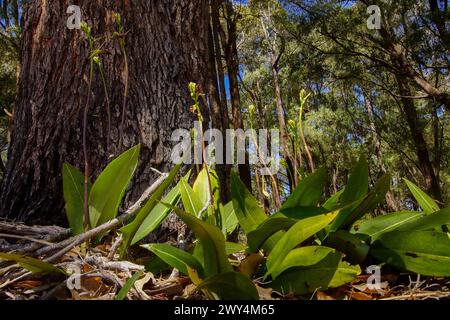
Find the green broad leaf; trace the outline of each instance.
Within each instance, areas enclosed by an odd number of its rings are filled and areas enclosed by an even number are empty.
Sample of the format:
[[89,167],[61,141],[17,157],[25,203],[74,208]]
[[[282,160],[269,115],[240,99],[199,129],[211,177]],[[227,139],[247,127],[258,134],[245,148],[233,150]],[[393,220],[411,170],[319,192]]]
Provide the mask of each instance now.
[[115,159],[103,170],[94,183],[91,190],[89,198],[90,225],[93,228],[116,217],[118,213],[119,206],[128,185],[136,169],[140,152],[140,145],[136,145],[136,146],[128,150]]
[[358,235],[352,234],[345,230],[339,230],[329,234],[324,244],[337,250],[345,254],[347,261],[354,264],[360,264],[365,261],[368,254],[370,248]]
[[326,201],[322,206],[324,208],[329,211],[332,211],[339,207],[340,198],[342,194],[345,190],[345,188],[343,188],[341,189],[329,198]]
[[437,227],[439,227],[443,225],[450,224],[450,208],[446,208],[441,210],[440,210],[431,214],[418,216],[417,219],[408,221],[408,222],[400,226],[397,230],[401,231],[418,230],[432,230]]
[[203,267],[205,264],[205,258],[203,253],[203,249],[201,243],[197,240],[194,245],[193,251],[192,253],[195,258],[199,261],[200,261]]
[[280,264],[278,268],[272,274],[272,278],[276,279],[275,278],[285,271],[291,268],[298,267],[306,267],[315,265],[324,259],[331,254],[338,254],[341,258],[342,254],[337,253],[335,249],[323,246],[307,246],[305,247],[297,248],[290,251],[283,260]]
[[355,205],[350,206],[341,210],[338,216],[331,226],[331,231],[333,232],[339,229],[345,229],[350,227],[353,223],[361,218],[366,214],[370,212],[376,208],[385,198],[386,194],[390,187],[390,180],[391,178],[389,174],[385,174],[377,183],[374,187],[362,200],[358,200]]
[[183,164],[178,164],[172,168],[168,176],[163,182],[156,190],[145,204],[139,211],[133,221],[121,228],[120,231],[123,235],[123,240],[120,251],[122,258],[125,253],[136,233],[144,222],[148,216],[156,206],[163,195],[165,191],[174,180],[177,174],[181,168]]
[[350,176],[347,184],[340,198],[340,203],[345,204],[350,203],[362,198],[366,195],[368,191],[369,177],[369,173],[367,161],[366,157],[362,154],[359,160],[352,172]]
[[218,295],[221,299],[226,300],[258,300],[259,296],[257,290],[255,286],[249,277],[240,273],[236,272],[227,272],[212,276],[203,281],[197,288],[200,289],[205,289],[209,291],[213,292]]
[[350,232],[358,234],[363,234],[369,236],[373,242],[374,241],[383,234],[397,229],[406,224],[416,221],[421,217],[423,217],[423,212],[407,211],[400,211],[380,216],[373,218],[357,223],[353,225]]
[[220,229],[185,212],[180,209],[169,204],[164,204],[173,210],[179,217],[195,234],[196,238],[198,238],[202,248],[204,260],[204,270],[207,277],[220,273],[232,271],[232,267],[228,260],[225,248],[225,239]]
[[191,254],[185,251],[167,244],[145,244],[140,246],[151,251],[161,259],[172,267],[178,269],[182,274],[188,275],[187,266],[191,268],[196,270],[201,277],[203,274],[203,268],[200,262]]
[[56,267],[50,263],[42,261],[38,259],[31,257],[18,254],[0,252],[0,260],[11,261],[18,263],[22,267],[27,270],[33,273],[37,273],[48,274],[52,273],[61,274],[66,274],[66,272],[60,268]]
[[[202,208],[208,204],[209,197],[208,196],[210,192],[209,189],[208,176],[206,168],[203,168],[198,175],[193,185],[193,190],[199,199],[202,205]],[[215,170],[209,168],[209,178],[211,185],[212,192],[214,199],[214,207],[217,208],[220,199],[219,182],[217,174]]]
[[134,273],[132,277],[129,278],[121,289],[115,297],[115,300],[124,300],[128,293],[131,289],[134,284],[144,273],[144,271],[138,271]]
[[308,239],[331,223],[336,217],[339,211],[326,214],[307,218],[299,221],[288,230],[277,243],[267,258],[267,272],[266,276],[275,272],[286,256],[289,252],[291,250],[303,242]]
[[227,235],[232,233],[236,228],[239,223],[239,222],[235,214],[232,201],[230,201],[224,206],[223,207],[220,203],[219,205],[219,209],[222,217],[222,229],[223,233]]
[[293,293],[299,295],[315,292],[317,290],[325,290],[329,288],[339,287],[354,280],[361,272],[360,266],[356,265],[354,266],[342,261],[342,255],[337,252],[330,253],[316,264],[303,267],[292,268],[283,273],[275,280],[268,285],[275,290],[283,294]]
[[153,256],[145,265],[145,271],[150,272],[156,275],[157,274],[161,273],[170,269],[171,269],[171,266],[169,265],[160,258],[157,256]]
[[[84,175],[79,170],[68,163],[64,163],[62,172],[63,184],[63,191],[65,203],[65,209],[70,228],[73,235],[84,233],[84,222],[83,224],[84,216]],[[91,188],[91,184],[89,182],[89,192]]]
[[314,216],[324,214],[330,211],[331,210],[328,210],[323,207],[291,207],[293,208],[281,209],[280,211],[283,215],[289,218],[302,220],[300,219],[302,219]]
[[225,246],[226,254],[229,255],[240,252],[243,252],[247,250],[247,246],[245,245],[233,242],[228,242],[228,240],[225,244]]
[[410,181],[405,178],[402,180],[404,180],[417,202],[424,212],[425,214],[429,214],[439,210],[439,207],[435,201],[423,191],[416,185]]
[[[157,203],[151,211],[145,218],[141,225],[139,227],[131,242],[131,246],[136,243],[158,228],[162,222],[168,215],[172,211],[161,203]],[[179,182],[163,199],[162,201],[171,205],[176,206],[180,199],[180,186],[181,182]],[[189,172],[187,176],[189,176]]]
[[394,231],[382,234],[373,244],[369,253],[380,261],[385,262],[402,270],[406,270],[427,276],[442,276],[446,277],[450,276],[450,239],[448,234],[440,232],[430,231]]
[[[246,234],[247,234],[256,229],[264,220],[268,219],[268,217],[264,211],[260,206],[258,202],[245,186],[234,171],[231,172],[231,189],[233,208],[240,225]],[[276,234],[264,243],[263,248],[269,253],[281,236],[282,235]]]
[[198,216],[199,213],[204,207],[200,198],[197,193],[196,194],[185,179],[181,179],[180,184],[180,192],[183,205],[185,211],[193,215]]
[[301,207],[316,206],[321,198],[324,189],[326,178],[326,171],[324,168],[320,168],[310,175],[301,181],[293,192],[282,205],[281,210],[296,207]]
[[280,230],[287,230],[299,221],[297,220],[284,217],[278,217],[274,216],[276,217],[271,217],[266,220],[256,229],[252,231],[247,234],[247,238],[249,246],[250,251],[254,252],[258,251],[265,241]]

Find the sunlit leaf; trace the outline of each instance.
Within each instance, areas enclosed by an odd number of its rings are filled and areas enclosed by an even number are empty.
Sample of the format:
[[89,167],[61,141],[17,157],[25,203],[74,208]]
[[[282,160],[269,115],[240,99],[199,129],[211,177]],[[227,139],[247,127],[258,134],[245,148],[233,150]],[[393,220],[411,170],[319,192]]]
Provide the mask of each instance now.
[[[241,181],[236,173],[232,171],[231,180],[231,189],[233,206],[235,214],[241,226],[246,234],[247,234],[256,229],[262,222],[268,218],[264,211],[260,206],[258,202]],[[274,246],[280,237],[280,235],[276,234],[264,243],[263,247],[266,251],[270,251]]]
[[410,222],[416,221],[423,216],[423,212],[407,211],[401,211],[379,216],[358,223],[352,226],[351,232],[355,233],[368,235],[373,241],[375,240],[384,233],[392,231],[401,227],[401,226]]
[[247,238],[249,246],[251,252],[256,252],[261,247],[264,242],[274,234],[281,230],[286,230],[293,226],[299,220],[283,217],[279,217],[273,216],[261,223],[261,224],[258,228],[252,231],[247,234]]
[[267,274],[271,274],[275,272],[286,256],[289,252],[291,250],[330,224],[336,217],[339,211],[335,211],[335,212],[303,219],[299,221],[288,230],[276,244],[267,259]]
[[404,179],[404,180],[417,202],[425,213],[428,214],[432,213],[439,210],[439,207],[435,201],[423,191],[416,185],[410,181],[405,178]]
[[345,204],[350,203],[362,198],[368,193],[369,174],[366,156],[362,155],[354,168],[350,176],[347,184],[340,198],[340,203]]
[[434,231],[393,231],[382,235],[374,242],[369,253],[381,261],[394,266],[402,270],[406,270],[428,276],[450,276],[450,239],[448,234]]
[[[162,204],[158,202],[151,211],[145,218],[141,225],[139,227],[130,244],[133,245],[158,228],[164,219],[167,217],[171,210]],[[175,187],[170,190],[168,194],[164,197],[162,201],[170,204],[175,206],[178,204],[180,197],[180,187],[181,181]],[[189,173],[188,173],[185,178],[189,178]]]
[[185,211],[193,215],[198,216],[199,212],[204,208],[202,201],[198,195],[190,186],[187,182],[187,180],[183,178],[180,182],[180,192],[182,201]]
[[203,251],[204,261],[204,270],[206,276],[211,276],[220,273],[231,271],[232,268],[228,260],[225,248],[225,239],[220,229],[185,212],[180,209],[169,204],[165,204],[175,212],[180,218],[194,233],[199,240]]
[[188,275],[187,267],[195,269],[200,276],[203,274],[203,268],[200,262],[191,254],[185,251],[167,244],[145,244],[140,246],[151,251],[161,259],[172,267],[177,269],[184,274]]
[[349,227],[356,221],[361,218],[366,214],[369,213],[377,207],[384,200],[387,193],[390,187],[390,175],[386,174],[381,178],[373,188],[362,200],[358,200],[355,205],[351,205],[348,207],[341,210],[338,216],[331,226],[331,232],[336,231],[341,228],[345,229]]
[[[84,216],[84,176],[78,169],[67,163],[63,163],[63,190],[65,205],[65,209],[68,221],[73,235],[84,233],[84,222],[83,224]],[[89,192],[91,187],[89,182]]]
[[231,234],[236,228],[239,223],[239,222],[235,214],[232,201],[229,201],[225,206],[219,205],[219,209],[222,217],[222,229],[225,235],[226,234]]
[[90,227],[95,227],[116,217],[118,213],[119,206],[121,202],[126,189],[132,177],[137,166],[140,150],[140,145],[136,145],[136,146],[126,151],[110,163],[102,172],[93,184],[89,197]]
[[202,207],[208,204],[210,190],[209,189],[209,184],[210,182],[215,206],[217,208],[220,199],[219,182],[217,174],[214,169],[208,168],[209,174],[209,183],[208,180],[208,176],[207,171],[204,167],[198,175],[193,185],[193,190],[200,200]]
[[275,280],[268,285],[279,292],[284,294],[293,293],[301,295],[314,292],[319,289],[324,290],[331,288],[338,287],[346,283],[353,281],[361,272],[360,266],[354,266],[342,261],[342,255],[337,252],[328,254],[324,259],[322,259],[316,264],[303,267],[292,268],[283,273]]
[[120,250],[122,257],[126,251],[132,240],[142,224],[158,203],[165,191],[173,181],[175,179],[178,172],[181,168],[183,164],[180,164],[173,167],[168,176],[155,191],[150,198],[139,211],[133,221],[121,228],[120,231],[123,235],[123,239],[122,244]]
[[31,257],[17,254],[7,253],[0,252],[0,259],[7,261],[13,261],[17,263],[22,267],[27,270],[34,273],[38,273],[47,274],[52,273],[67,274],[63,270],[55,266],[50,263],[42,261],[38,259]]
[[296,207],[301,207],[316,206],[318,203],[322,195],[324,189],[326,177],[326,171],[324,168],[320,168],[310,175],[302,180],[300,182],[293,192],[283,204],[281,210]]
[[138,271],[134,273],[133,276],[128,279],[124,285],[120,290],[115,297],[115,300],[122,300],[126,297],[128,293],[131,289],[134,284],[144,273],[144,271]]

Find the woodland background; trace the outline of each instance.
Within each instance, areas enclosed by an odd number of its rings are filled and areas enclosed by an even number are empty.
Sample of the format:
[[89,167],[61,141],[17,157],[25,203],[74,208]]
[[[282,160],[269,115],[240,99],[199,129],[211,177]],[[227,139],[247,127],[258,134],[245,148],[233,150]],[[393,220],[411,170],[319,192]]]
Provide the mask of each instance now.
[[[344,0],[172,0],[72,0],[0,0],[0,230],[12,231],[0,243],[10,253],[1,253],[4,279],[16,283],[24,277],[10,262],[58,273],[65,273],[51,264],[66,258],[86,267],[83,254],[92,266],[113,263],[127,269],[118,279],[101,273],[97,285],[113,296],[124,298],[144,270],[133,245],[143,239],[154,243],[143,245],[172,268],[190,277],[177,287],[188,296],[200,287],[204,298],[261,298],[265,293],[254,283],[271,275],[274,290],[294,287],[296,294],[315,293],[317,288],[337,287],[362,280],[361,270],[375,258],[392,267],[424,276],[450,276],[448,229],[450,196],[449,2],[445,0],[412,1]],[[178,128],[191,129],[194,121],[201,120],[204,129],[280,129],[282,168],[275,176],[261,176],[257,164],[176,167],[170,162],[172,132]],[[82,7],[82,28],[71,30],[66,27],[68,5]],[[368,29],[369,5],[377,5],[381,11],[381,28]],[[132,294],[140,298],[174,288],[163,283]],[[158,186],[146,203],[132,206],[154,184]],[[96,247],[105,232],[118,227],[135,218]],[[232,228],[228,231],[220,219],[231,216]],[[439,295],[448,296],[448,284],[441,284]],[[201,280],[187,266],[206,274]],[[158,203],[164,194],[172,205]],[[38,259],[14,255],[14,251],[31,255]],[[84,199],[73,196],[84,187]],[[281,264],[290,253],[297,259]],[[181,259],[163,260],[165,253]],[[342,248],[334,243],[342,238],[346,245]],[[314,268],[304,262],[317,258]],[[218,282],[236,287],[214,287]],[[1,294],[13,297],[16,289]],[[138,266],[121,260],[127,256]],[[176,206],[181,198],[185,212]],[[159,216],[148,224],[153,212]],[[161,243],[172,240],[176,246]],[[311,246],[297,247],[305,241]],[[30,227],[35,224],[55,227]],[[121,243],[120,256],[115,254]]]

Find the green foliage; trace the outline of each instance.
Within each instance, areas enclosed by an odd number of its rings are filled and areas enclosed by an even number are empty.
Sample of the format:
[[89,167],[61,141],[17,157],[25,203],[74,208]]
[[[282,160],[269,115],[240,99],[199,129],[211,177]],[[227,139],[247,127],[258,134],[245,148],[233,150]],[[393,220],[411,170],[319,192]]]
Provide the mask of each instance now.
[[304,178],[291,195],[287,199],[283,204],[281,210],[296,207],[306,207],[310,206],[313,207],[317,205],[322,195],[325,184],[326,176],[326,171],[324,168],[320,168],[308,177]]
[[267,239],[277,232],[281,230],[286,230],[293,226],[297,221],[296,219],[292,219],[284,217],[274,216],[267,219],[260,224],[257,229],[252,231],[247,234],[247,238],[249,246],[251,252],[255,252],[259,250],[259,249]]
[[381,261],[386,262],[402,270],[407,270],[424,275],[433,276],[450,276],[450,239],[448,235],[442,232],[428,231],[413,231],[394,231],[383,234],[374,242],[370,251],[372,255]]
[[91,227],[95,227],[116,217],[118,213],[119,206],[121,202],[126,189],[132,177],[137,166],[140,150],[140,145],[137,145],[122,154],[108,165],[102,172],[95,181],[89,194],[89,205],[90,223]]
[[180,189],[181,197],[183,204],[184,207],[186,211],[187,212],[193,215],[198,216],[202,209],[203,209],[204,205],[198,194],[191,188],[185,179],[182,179]]
[[[140,210],[133,221],[120,230],[124,236],[123,251],[159,226],[166,216],[173,210],[193,232],[197,240],[192,253],[164,244],[146,244],[141,246],[157,255],[152,261],[160,261],[158,271],[170,266],[189,276],[198,289],[203,291],[208,298],[235,299],[258,299],[258,293],[250,277],[234,270],[227,256],[238,252],[251,253],[262,249],[268,259],[258,260],[253,268],[265,269],[265,278],[270,280],[268,286],[285,293],[304,294],[339,286],[354,279],[362,270],[358,265],[365,264],[369,256],[400,269],[428,275],[445,276],[450,275],[450,241],[446,233],[435,231],[436,227],[450,223],[450,208],[435,210],[437,204],[415,185],[408,183],[417,201],[430,212],[402,211],[367,219],[367,214],[372,212],[383,200],[390,186],[390,175],[384,175],[369,191],[368,184],[368,170],[366,158],[362,156],[349,177],[348,185],[327,199],[323,199],[326,171],[321,169],[301,180],[297,187],[281,207],[280,211],[271,216],[267,215],[257,201],[240,180],[236,173],[232,173],[232,201],[223,206],[219,199],[219,183],[215,171],[204,167],[191,187],[188,182],[190,172],[172,188],[161,201],[166,189],[174,180],[182,165],[175,166],[164,181]],[[131,149],[112,162],[99,177],[108,181],[118,181],[118,187],[106,194],[108,200],[98,201],[116,210],[137,163],[138,149]],[[70,165],[65,164],[63,170],[67,214],[71,224],[75,230],[81,231],[83,198],[80,191],[83,185],[83,175]],[[248,245],[226,241],[226,237],[236,228],[239,223],[247,237]],[[123,299],[138,276],[136,273],[124,289],[117,298]],[[176,206],[180,198],[184,210]],[[105,185],[104,180],[92,187]],[[221,225],[216,218],[218,212],[221,218]]]
[[123,300],[131,289],[134,284],[144,273],[143,271],[138,271],[134,273],[132,277],[129,278],[120,290],[115,297],[115,300]]
[[140,246],[151,251],[161,259],[169,265],[177,269],[184,274],[188,276],[188,267],[196,270],[199,276],[203,276],[204,272],[201,263],[191,254],[185,251],[169,245],[165,244],[145,244]]
[[406,179],[404,179],[409,189],[420,206],[424,212],[425,214],[429,214],[439,210],[439,207],[436,202],[423,191],[416,185],[410,181]]
[[290,251],[303,242],[308,239],[331,223],[336,218],[338,211],[330,213],[300,220],[287,231],[277,243],[267,258],[267,274],[271,274],[274,279],[283,271],[280,268],[284,259]]
[[31,257],[17,254],[0,252],[0,259],[7,261],[13,261],[17,263],[22,267],[27,270],[34,273],[51,274],[49,273],[64,274],[66,273],[63,270],[55,266],[50,263],[42,261],[38,259]]
[[[231,179],[231,189],[234,211],[240,225],[247,234],[256,229],[262,222],[268,218],[265,212],[259,205],[257,201],[245,186],[236,173],[232,172]],[[276,238],[268,238],[263,247],[269,251],[276,243]]]
[[[63,191],[65,202],[65,210],[73,236],[84,232],[83,222],[84,194],[84,176],[78,169],[67,163],[63,163]],[[91,188],[91,184],[89,190],[89,192]]]
[[[140,145],[137,145],[122,154],[111,162],[101,173],[96,180],[93,185],[89,184],[89,225],[93,228],[116,217],[117,216],[119,207],[127,187],[137,166],[140,149]],[[66,212],[71,229],[73,234],[78,234],[83,232],[83,227],[84,187],[84,177],[79,170],[67,163],[63,164],[63,188]]]
[[[147,220],[148,225],[152,225],[156,220],[162,220],[161,217],[165,213],[161,211],[156,211],[153,216],[152,212],[164,194],[165,191],[174,180],[177,174],[181,168],[181,163],[172,169],[167,177],[155,191],[150,198],[138,212],[136,216],[133,221],[121,228],[120,231],[123,235],[123,241],[120,250],[122,256],[125,255],[126,251],[133,240],[135,236],[150,214],[155,220]],[[146,224],[145,226],[142,228],[146,228]]]
[[354,280],[361,270],[359,266],[352,266],[342,260],[342,255],[338,252],[331,252],[323,258],[323,250],[317,252],[310,258],[305,257],[304,253],[310,254],[313,249],[306,251],[299,251],[305,248],[299,248],[295,253],[305,258],[302,263],[307,264],[308,262],[319,261],[312,265],[308,265],[291,269],[284,273],[271,283],[271,287],[280,292],[285,294],[290,293],[302,294],[311,293],[318,289],[325,290],[329,288],[337,287]]
[[219,204],[219,209],[221,213],[222,229],[223,233],[226,235],[230,234],[235,230],[239,223],[239,222],[234,211],[232,200],[225,205]]
[[220,229],[209,223],[201,220],[188,213],[187,213],[176,207],[166,204],[167,206],[171,208],[190,229],[194,232],[196,237],[198,238],[202,248],[205,274],[207,276],[211,276],[220,273],[228,272],[232,270],[232,268],[228,260],[225,249],[225,239]]
[[[131,242],[131,246],[136,243],[152,232],[158,227],[171,211],[171,210],[161,203],[157,203],[147,216],[139,227]],[[180,185],[184,179],[181,179],[179,183],[173,188],[170,191],[162,200],[162,201],[170,204],[174,206],[178,204],[180,197]],[[188,179],[190,175],[190,172],[185,177],[185,179]]]
[[203,281],[198,287],[198,289],[206,289],[215,293],[222,299],[227,300],[258,300],[259,296],[256,288],[250,278],[240,273],[236,272],[227,272],[212,276]]

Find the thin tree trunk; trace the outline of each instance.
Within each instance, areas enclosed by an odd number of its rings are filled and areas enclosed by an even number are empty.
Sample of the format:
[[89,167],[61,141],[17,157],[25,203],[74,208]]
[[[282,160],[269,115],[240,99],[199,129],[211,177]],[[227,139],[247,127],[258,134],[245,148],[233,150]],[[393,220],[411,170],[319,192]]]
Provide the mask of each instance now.
[[[367,93],[363,92],[365,108],[368,116],[369,122],[369,126],[371,133],[375,149],[375,153],[377,160],[378,166],[382,174],[385,174],[387,171],[384,164],[382,151],[381,144],[379,137],[379,133],[376,125],[373,113],[373,106]],[[395,200],[394,193],[390,190],[386,193],[386,202],[389,208],[397,212],[399,208]]]
[[406,98],[412,95],[405,80],[397,75],[396,78],[399,89],[399,92],[401,96],[401,103],[412,137],[421,172],[424,179],[426,188],[433,198],[439,201],[442,201],[441,191],[439,183],[434,171],[429,155],[429,151],[423,133],[423,128],[419,120],[413,100]]
[[[232,3],[230,0],[225,1],[225,5],[227,28],[227,39],[223,39],[225,43],[224,42],[225,55],[227,64],[228,76],[230,88],[231,105],[232,113],[232,122],[234,129],[244,129],[240,106],[240,96],[238,82],[239,66],[236,42],[237,37],[236,28],[236,19]],[[250,166],[248,162],[248,156],[246,153],[246,164],[238,164],[238,168],[240,177],[243,182],[250,191],[252,191]]]
[[[221,99],[220,94],[220,88],[218,76],[218,69],[222,68],[222,66],[217,66],[216,61],[221,61],[221,56],[220,45],[218,45],[218,35],[217,26],[214,26],[218,14],[217,10],[216,1],[211,1],[210,7],[211,17],[209,39],[209,50],[210,54],[208,62],[208,69],[210,73],[208,77],[209,95],[210,100],[212,124],[214,128],[219,129],[224,134],[229,125],[227,109],[226,108],[226,100]],[[227,164],[216,164],[216,172],[217,172],[220,184],[220,195],[223,202],[228,202],[231,198],[231,192],[230,188],[231,178],[231,166]],[[226,151],[226,140],[223,146]]]

